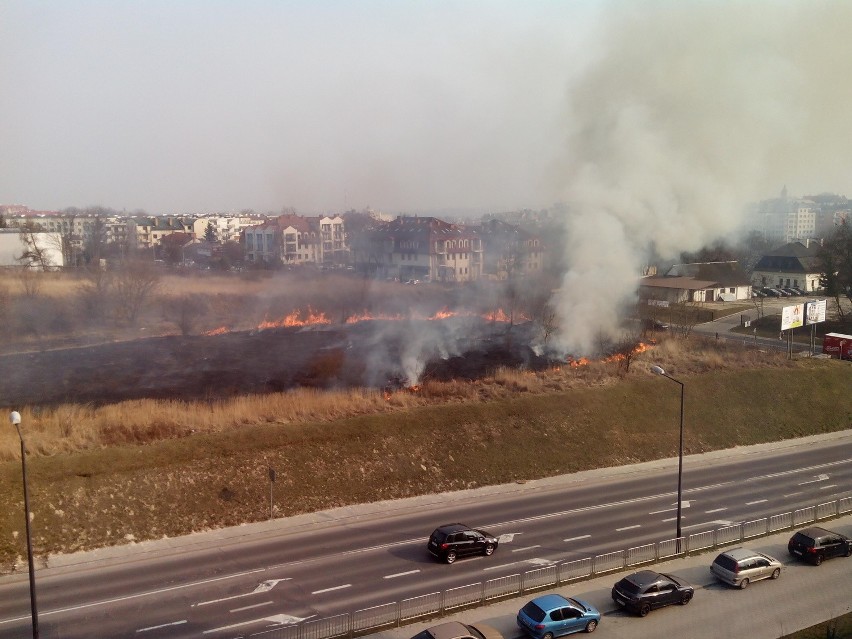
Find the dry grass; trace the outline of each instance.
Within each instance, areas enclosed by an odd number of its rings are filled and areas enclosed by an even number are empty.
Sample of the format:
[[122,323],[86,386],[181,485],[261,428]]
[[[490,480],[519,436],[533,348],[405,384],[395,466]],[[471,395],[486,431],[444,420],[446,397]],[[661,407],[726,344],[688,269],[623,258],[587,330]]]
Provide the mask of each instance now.
[[[678,394],[673,385],[648,372],[650,362],[658,362],[687,383],[685,414],[687,453],[693,453],[848,428],[852,417],[848,393],[848,368],[838,361],[812,360],[788,361],[765,353],[754,368],[750,355],[719,351],[714,344],[695,339],[661,344],[632,364],[628,374],[614,362],[536,373],[500,370],[492,379],[471,383],[425,383],[418,392],[399,391],[386,398],[372,391],[329,393],[310,391],[241,398],[222,403],[128,402],[95,410],[89,407],[61,407],[52,412],[25,411],[31,447],[38,447],[29,465],[35,551],[38,556],[163,537],[266,519],[269,515],[268,467],[277,468],[275,515],[283,516],[340,506],[549,476],[604,466],[631,463],[675,455]],[[23,568],[20,465],[14,460],[17,442],[5,436],[3,446],[9,461],[0,462],[0,569]],[[542,455],[530,442],[560,441],[566,455]],[[440,437],[435,433],[450,426],[464,435],[457,438]],[[725,398],[723,408],[708,410],[707,398]],[[804,385],[810,389],[807,397],[789,390]]]
[[[672,376],[687,376],[714,371],[768,367],[784,368],[796,365],[779,353],[766,353],[693,337],[688,340],[672,337],[661,340],[632,362],[629,372],[620,362],[593,361],[580,367],[564,365],[538,372],[505,368],[498,369],[491,377],[473,382],[457,381],[425,381],[418,389],[405,389],[385,395],[379,390],[364,388],[328,391],[301,389],[288,392],[246,396],[215,402],[192,402],[165,400],[133,400],[99,407],[67,404],[51,408],[18,407],[26,427],[28,446],[32,454],[45,456],[126,445],[136,445],[203,434],[221,433],[267,424],[283,425],[328,422],[351,417],[398,412],[431,405],[493,401],[515,397],[521,394],[541,395],[570,389],[608,386],[626,379],[640,379],[648,376],[650,362],[662,365]],[[0,432],[0,462],[19,458],[19,449],[16,434],[3,428]]]

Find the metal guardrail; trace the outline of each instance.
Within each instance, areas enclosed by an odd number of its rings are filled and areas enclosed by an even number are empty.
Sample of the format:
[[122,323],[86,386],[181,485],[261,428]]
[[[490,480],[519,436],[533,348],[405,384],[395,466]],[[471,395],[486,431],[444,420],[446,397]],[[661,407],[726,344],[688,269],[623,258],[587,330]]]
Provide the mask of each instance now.
[[524,594],[531,591],[560,585],[637,565],[704,551],[763,536],[852,512],[852,497],[845,498],[763,518],[691,534],[686,536],[574,560],[558,562],[528,571],[452,588],[442,592],[432,593],[321,619],[309,620],[264,631],[261,635],[266,639],[331,639],[362,636],[392,626],[400,626],[404,623],[436,617],[459,608],[481,606],[496,600]]

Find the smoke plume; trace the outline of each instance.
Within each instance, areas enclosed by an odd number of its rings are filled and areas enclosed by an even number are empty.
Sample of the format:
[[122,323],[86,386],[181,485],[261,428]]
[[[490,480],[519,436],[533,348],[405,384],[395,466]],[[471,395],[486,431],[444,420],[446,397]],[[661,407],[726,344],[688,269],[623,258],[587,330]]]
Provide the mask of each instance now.
[[603,18],[595,60],[569,92],[565,157],[557,171],[569,209],[565,247],[569,268],[556,298],[562,328],[557,342],[563,350],[577,354],[592,353],[599,333],[616,337],[619,310],[635,301],[638,278],[651,246],[662,256],[673,257],[738,232],[746,202],[775,196],[786,183],[792,194],[841,188],[849,173],[849,154],[842,148],[852,136],[852,121],[845,112],[851,93],[849,80],[852,61],[844,33],[852,18],[852,5],[844,3],[721,3],[615,3]]

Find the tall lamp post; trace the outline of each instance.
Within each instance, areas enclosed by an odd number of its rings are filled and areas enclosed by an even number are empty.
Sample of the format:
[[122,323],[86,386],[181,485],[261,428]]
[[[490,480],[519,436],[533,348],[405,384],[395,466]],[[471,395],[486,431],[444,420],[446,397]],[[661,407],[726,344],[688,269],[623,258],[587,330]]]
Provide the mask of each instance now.
[[22,471],[26,530],[29,576],[31,606],[32,628],[32,633],[33,639],[38,639],[39,635],[35,583],[34,566],[31,537],[30,524],[27,478],[26,463],[26,452],[24,440],[20,429],[21,417],[17,411],[12,411],[9,416],[10,421],[15,427],[19,437],[21,446]]
[[680,385],[681,392],[680,397],[680,415],[679,438],[678,486],[677,491],[677,503],[676,526],[677,547],[678,553],[680,550],[680,540],[682,533],[681,520],[682,522],[682,483],[683,461],[683,449],[684,433],[683,424],[684,402],[684,384],[680,381],[668,375],[662,367],[655,365],[650,370],[654,373],[665,377]]

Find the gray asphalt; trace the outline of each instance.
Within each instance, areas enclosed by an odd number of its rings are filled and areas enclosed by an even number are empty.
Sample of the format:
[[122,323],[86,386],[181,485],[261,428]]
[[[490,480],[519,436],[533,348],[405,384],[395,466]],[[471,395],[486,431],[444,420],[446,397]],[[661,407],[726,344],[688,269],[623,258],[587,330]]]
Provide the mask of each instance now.
[[[533,597],[552,592],[588,601],[602,612],[602,619],[594,636],[621,639],[657,639],[661,637],[687,637],[691,639],[713,639],[736,636],[752,639],[775,639],[852,611],[852,558],[835,558],[816,567],[791,559],[786,549],[791,531],[784,532],[724,548],[745,545],[775,557],[785,563],[781,578],[776,581],[766,580],[754,583],[743,591],[718,583],[710,574],[709,565],[719,551],[658,563],[648,568],[660,572],[673,573],[686,579],[696,588],[695,598],[685,607],[677,605],[653,611],[645,619],[620,610],[611,599],[610,591],[613,584],[631,571],[614,572],[592,579],[541,591],[452,615],[372,634],[375,639],[408,639],[425,628],[447,621],[458,621],[470,624],[485,623],[497,629],[508,639],[524,637],[516,625],[515,617],[519,609]],[[852,515],[820,524],[824,527],[852,536]]]

